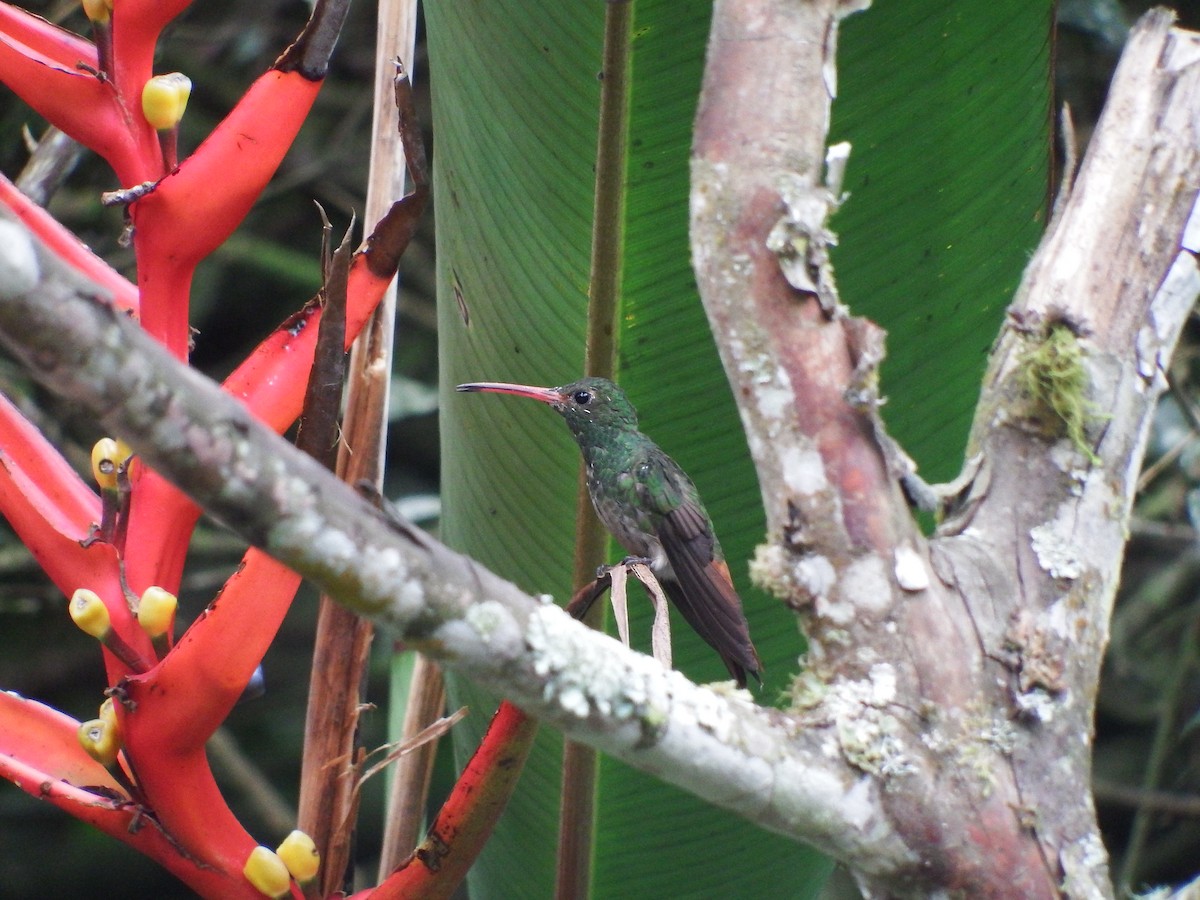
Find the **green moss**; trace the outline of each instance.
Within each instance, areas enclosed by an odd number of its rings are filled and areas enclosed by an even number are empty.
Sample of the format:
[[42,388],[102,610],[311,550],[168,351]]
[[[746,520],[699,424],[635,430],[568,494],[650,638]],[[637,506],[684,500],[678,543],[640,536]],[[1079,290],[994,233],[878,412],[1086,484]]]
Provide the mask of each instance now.
[[1033,418],[1045,425],[1051,434],[1065,434],[1072,443],[1094,463],[1099,461],[1087,438],[1086,429],[1101,418],[1087,397],[1088,376],[1084,361],[1084,352],[1075,333],[1064,323],[1051,324],[1043,340],[1028,347],[1021,360],[1020,376],[1022,389],[1034,403]]

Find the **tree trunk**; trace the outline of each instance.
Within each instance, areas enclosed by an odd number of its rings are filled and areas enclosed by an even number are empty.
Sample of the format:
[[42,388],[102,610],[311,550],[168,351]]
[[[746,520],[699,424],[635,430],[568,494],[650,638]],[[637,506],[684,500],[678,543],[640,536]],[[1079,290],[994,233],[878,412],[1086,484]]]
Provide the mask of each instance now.
[[1058,212],[1027,273],[992,355],[968,451],[966,487],[951,497],[933,540],[922,537],[897,486],[908,468],[878,427],[872,376],[881,356],[881,334],[840,306],[827,259],[825,219],[841,188],[822,181],[828,108],[833,61],[836,6],[762,2],[717,4],[694,150],[693,235],[697,280],[741,408],[763,488],[770,534],[757,559],[757,580],[798,611],[810,643],[809,665],[791,698],[800,721],[821,732],[913,855],[907,860],[854,859],[850,865],[869,894],[963,890],[974,896],[1105,896],[1112,893],[1090,793],[1091,716],[1134,491],[1155,399],[1165,385],[1163,369],[1198,287],[1193,242],[1183,237],[1196,200],[1197,38],[1172,29],[1169,13],[1148,14],[1131,38],[1075,191],[1060,198]]

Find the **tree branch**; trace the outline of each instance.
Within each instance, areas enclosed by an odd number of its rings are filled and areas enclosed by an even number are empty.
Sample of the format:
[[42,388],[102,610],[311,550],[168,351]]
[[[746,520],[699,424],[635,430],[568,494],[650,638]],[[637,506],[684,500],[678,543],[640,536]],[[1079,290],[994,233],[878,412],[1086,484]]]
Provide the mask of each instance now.
[[241,536],[272,554],[357,613],[393,630],[427,654],[500,692],[574,740],[583,741],[773,830],[808,840],[838,856],[892,860],[907,853],[893,832],[874,816],[873,788],[862,777],[826,760],[816,736],[796,735],[796,724],[751,703],[746,694],[706,689],[574,621],[546,598],[534,598],[407,524],[388,519],[325,469],[259,423],[217,385],[176,361],[132,321],[65,269],[17,223],[0,221],[0,341],[47,387],[93,413],[98,425],[127,440],[139,456]]
[[1169,13],[1150,14],[1132,36],[1077,187],[1034,258],[992,359],[973,431],[968,489],[931,542],[921,537],[896,486],[907,462],[893,453],[875,415],[872,382],[882,351],[879,329],[845,314],[828,263],[826,217],[839,198],[835,152],[823,181],[838,3],[718,2],[693,155],[692,234],[697,280],[747,427],[766,506],[770,538],[755,558],[755,579],[800,612],[810,643],[809,669],[796,684],[794,708],[826,727],[847,764],[876,778],[885,817],[904,838],[917,862],[878,877],[851,863],[868,893],[956,889],[983,896],[1104,896],[1112,893],[1090,796],[1090,719],[1138,468],[1163,369],[1200,285],[1188,225],[1196,199],[1200,66],[1196,36],[1173,30]]

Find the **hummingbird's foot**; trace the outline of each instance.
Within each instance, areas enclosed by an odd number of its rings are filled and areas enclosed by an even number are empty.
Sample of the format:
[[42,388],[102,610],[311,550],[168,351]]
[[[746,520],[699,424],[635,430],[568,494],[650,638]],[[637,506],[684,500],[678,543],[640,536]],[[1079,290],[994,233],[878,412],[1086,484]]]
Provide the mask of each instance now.
[[649,557],[635,556],[631,555],[624,558],[618,563],[614,565],[602,565],[597,568],[596,573],[597,579],[608,576],[617,567],[629,569],[637,565],[651,566],[652,561]]
[[667,669],[672,668],[672,655],[666,596],[651,568],[649,558],[631,556],[616,565],[599,567],[595,579],[578,590],[567,605],[566,612],[580,621],[600,596],[611,589],[614,615],[622,642],[629,647],[626,583],[630,574],[642,583],[650,597],[655,612],[651,634],[652,654]]
[[649,569],[650,559],[643,557],[630,556],[615,565],[601,565],[596,569],[595,580],[578,589],[565,608],[569,615],[577,619],[582,619],[595,601],[614,585],[613,573],[620,569],[619,579],[623,591],[624,573],[631,573],[645,584],[647,575],[653,581],[653,576]]

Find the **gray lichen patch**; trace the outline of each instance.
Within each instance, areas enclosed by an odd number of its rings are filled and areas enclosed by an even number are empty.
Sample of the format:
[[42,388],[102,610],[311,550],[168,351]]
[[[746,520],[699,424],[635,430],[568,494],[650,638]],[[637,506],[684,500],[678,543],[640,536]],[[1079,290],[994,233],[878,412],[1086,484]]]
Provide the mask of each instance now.
[[779,178],[777,185],[785,211],[766,237],[766,247],[778,256],[780,268],[789,284],[799,292],[818,296],[823,307],[829,314],[840,307],[832,279],[828,248],[837,242],[836,236],[827,226],[828,217],[840,201],[828,188],[812,184],[810,179],[798,173],[786,173]]
[[788,563],[790,557],[776,542],[757,545],[754,556],[749,563],[749,574],[753,585],[778,599],[787,599],[795,589]]
[[365,547],[360,551],[363,555],[360,574],[362,582],[364,602],[377,605],[381,611],[386,609],[386,617],[394,625],[403,629],[407,623],[422,613],[425,606],[425,593],[423,585],[413,574],[398,549],[394,547]]
[[1063,527],[1060,520],[1032,527],[1029,533],[1032,548],[1041,567],[1053,578],[1072,580],[1079,578],[1083,571],[1083,564],[1080,557],[1080,551],[1069,532]]
[[900,722],[889,710],[897,695],[896,674],[891,664],[874,665],[866,678],[852,681],[840,681],[830,686],[820,709],[821,714],[829,718],[833,727],[824,750],[830,757],[839,755],[860,771],[882,778],[895,778],[910,774],[917,768],[904,743],[904,731]]
[[997,765],[1002,765],[1001,757],[1011,756],[1017,746],[1022,733],[1009,718],[974,703],[965,714],[948,717],[938,717],[936,721],[931,721],[929,730],[922,735],[922,741],[930,750],[940,755],[951,755],[959,771],[973,776],[980,796],[989,797],[997,784]]
[[502,666],[520,656],[524,649],[524,639],[520,626],[510,610],[497,601],[484,601],[470,607],[463,618],[444,623],[435,630],[432,636],[439,648],[448,658],[462,660],[466,659],[487,660],[492,666]]
[[468,625],[474,628],[485,647],[506,657],[514,657],[519,654],[523,643],[521,630],[511,612],[501,604],[495,601],[485,601],[469,607],[464,619]]
[[799,713],[806,713],[819,707],[824,701],[829,691],[828,685],[811,670],[807,669],[793,676],[788,692],[790,710]]
[[838,575],[829,559],[819,554],[790,552],[778,543],[773,542],[759,545],[749,565],[749,572],[752,583],[757,587],[796,608],[827,598],[837,585]]
[[819,601],[814,605],[817,615],[838,626],[847,627],[864,617],[880,617],[890,609],[894,601],[891,578],[885,563],[880,557],[873,554],[866,554],[859,557],[845,567],[838,585],[827,603]]
[[426,592],[399,550],[386,545],[362,546],[357,536],[335,525],[307,502],[310,492],[295,480],[278,481],[276,500],[287,513],[275,520],[266,533],[265,548],[272,553],[288,556],[293,569],[327,588],[337,585],[340,598],[350,609],[361,614],[379,616],[402,631],[424,610]]
[[1075,643],[1063,621],[1067,603],[1059,600],[1047,612],[1038,615],[1026,610],[1016,614],[1004,637],[1005,665],[1016,674],[1016,682],[1013,686],[1013,702],[1020,718],[1048,723],[1057,709],[1071,704],[1071,696],[1065,677],[1065,668],[1070,649]]

